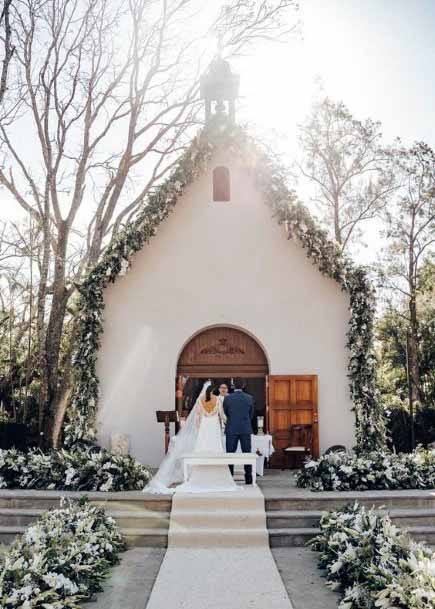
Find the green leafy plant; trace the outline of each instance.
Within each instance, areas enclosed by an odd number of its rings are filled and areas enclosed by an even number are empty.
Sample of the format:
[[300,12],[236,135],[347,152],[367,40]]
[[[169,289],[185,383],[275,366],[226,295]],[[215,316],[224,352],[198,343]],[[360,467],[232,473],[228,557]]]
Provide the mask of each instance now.
[[78,502],[61,509],[57,509],[44,513],[37,523],[28,528],[21,539],[17,540],[0,560],[0,604],[3,609],[81,609],[81,600],[90,598],[94,593],[101,590],[101,585],[111,566],[118,562],[119,553],[124,550],[124,544],[114,520],[106,515],[103,509],[83,502]]
[[310,460],[305,463],[303,468],[297,475],[297,486],[309,488],[314,491],[380,490],[399,489],[418,489],[435,488],[435,452],[420,449],[410,453],[395,454],[385,451],[380,451],[359,455],[343,452],[324,455],[319,460]]
[[320,525],[321,532],[310,544],[313,550],[319,552],[319,566],[326,571],[327,585],[333,589],[341,592],[343,597],[339,607],[343,609],[433,609],[435,605],[435,556],[430,549],[423,545],[415,542],[392,523],[389,516],[374,508],[369,510],[356,504],[337,511],[325,513],[321,518]]
[[105,450],[76,447],[71,450],[51,450],[46,452],[36,449],[25,452],[21,452],[14,449],[0,450],[0,488],[41,489],[87,491],[113,491],[142,490],[150,478],[150,473],[148,469],[129,455],[117,455]]

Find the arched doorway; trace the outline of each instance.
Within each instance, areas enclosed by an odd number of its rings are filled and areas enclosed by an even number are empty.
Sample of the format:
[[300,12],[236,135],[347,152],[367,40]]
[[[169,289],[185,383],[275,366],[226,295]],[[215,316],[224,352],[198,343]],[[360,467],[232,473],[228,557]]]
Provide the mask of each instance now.
[[266,355],[258,342],[245,332],[239,329],[224,326],[206,329],[193,337],[184,347],[179,358],[177,368],[177,374],[203,378],[215,375],[253,377],[267,375],[269,371]]
[[[195,402],[205,380],[211,378],[217,386],[223,382],[230,385],[234,377],[243,377],[246,381],[246,390],[253,395],[255,402],[256,415],[266,417],[267,402],[266,389],[266,380],[269,370],[267,358],[263,349],[253,337],[239,329],[226,326],[219,326],[204,330],[194,336],[184,347],[179,357],[177,365],[177,409],[180,413],[189,411]],[[254,428],[257,420],[255,416]]]
[[300,375],[270,375],[268,360],[262,347],[252,336],[242,330],[226,326],[219,326],[204,330],[192,337],[182,349],[177,365],[176,394],[176,409],[180,417],[192,408],[206,379],[213,379],[215,386],[224,381],[230,385],[233,378],[238,376],[246,379],[247,391],[253,395],[255,402],[254,433],[258,416],[264,416],[265,431],[273,435],[273,443],[276,451],[270,462],[270,466],[282,468],[286,465],[284,449],[289,446],[291,427],[297,425],[308,425],[312,427],[312,436],[311,451],[314,457],[319,457],[317,375],[312,374]]

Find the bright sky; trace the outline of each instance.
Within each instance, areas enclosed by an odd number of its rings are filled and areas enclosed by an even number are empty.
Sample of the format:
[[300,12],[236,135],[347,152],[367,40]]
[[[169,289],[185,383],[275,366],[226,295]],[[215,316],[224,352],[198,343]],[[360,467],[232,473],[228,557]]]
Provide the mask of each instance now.
[[[357,119],[370,118],[381,121],[385,141],[390,142],[398,135],[408,145],[422,139],[435,148],[435,0],[301,0],[302,36],[284,45],[268,45],[233,66],[241,73],[241,88],[240,117],[256,124],[261,131],[275,130],[284,137],[276,139],[277,150],[291,157],[295,154],[297,125],[306,115],[314,96],[319,93],[319,79],[325,94],[334,99],[343,101]],[[380,244],[378,222],[365,224],[367,248],[358,248],[354,253],[361,263],[369,263],[375,261]],[[298,191],[303,200],[309,198],[301,183]]]
[[325,93],[333,98],[343,100],[357,118],[370,117],[381,121],[386,139],[401,136],[407,144],[422,139],[435,147],[435,0],[301,0],[303,40],[296,40],[284,46],[268,46],[241,62],[241,89],[248,118],[266,128],[273,128],[287,134],[291,147],[296,124],[304,118],[316,88],[314,82],[317,76],[323,81]]
[[[295,153],[296,128],[308,112],[311,101],[318,88],[316,80],[321,79],[326,94],[335,99],[343,100],[355,117],[361,119],[370,117],[381,121],[386,141],[399,136],[409,145],[415,140],[425,140],[435,148],[435,0],[300,0],[303,37],[295,38],[287,44],[267,44],[254,50],[249,56],[232,62],[233,69],[241,75],[241,98],[239,105],[238,118],[254,123],[261,131],[277,130],[285,138],[275,140],[278,151],[287,153],[291,157]],[[16,217],[17,207],[7,202],[1,216]],[[375,243],[376,237],[374,231],[370,245]],[[368,260],[366,253],[362,258]]]

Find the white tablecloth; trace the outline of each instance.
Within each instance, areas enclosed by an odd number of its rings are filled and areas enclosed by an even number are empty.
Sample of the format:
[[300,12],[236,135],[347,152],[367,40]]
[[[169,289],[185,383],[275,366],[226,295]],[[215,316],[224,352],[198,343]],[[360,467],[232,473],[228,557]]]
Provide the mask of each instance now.
[[[271,455],[275,452],[272,442],[272,436],[267,434],[265,435],[251,435],[251,452],[257,453],[256,467],[256,471],[257,475],[262,476],[264,475],[264,467],[265,459],[269,459]],[[176,441],[176,436],[171,436],[171,443]],[[240,442],[237,451],[241,453]],[[225,445],[225,439],[224,441],[224,447]]]
[[257,452],[257,456],[256,467],[257,475],[262,476],[264,475],[264,463],[266,458],[269,459],[271,455],[275,452],[272,442],[272,436],[267,434],[268,435],[252,435],[251,440],[251,452]]

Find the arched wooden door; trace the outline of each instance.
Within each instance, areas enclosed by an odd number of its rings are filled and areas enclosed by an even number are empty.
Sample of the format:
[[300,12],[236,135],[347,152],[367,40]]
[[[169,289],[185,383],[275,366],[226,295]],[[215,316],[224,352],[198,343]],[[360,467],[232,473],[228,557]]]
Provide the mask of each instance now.
[[268,375],[268,362],[262,347],[249,335],[241,330],[229,327],[215,327],[204,330],[192,338],[185,346],[179,358],[177,369],[177,375],[196,377],[215,377],[219,376],[226,377],[240,376],[245,378],[264,376]]

